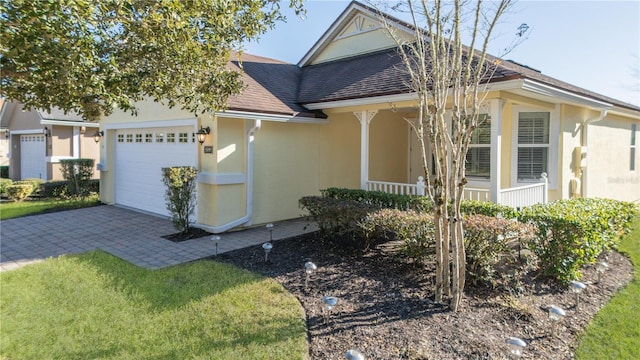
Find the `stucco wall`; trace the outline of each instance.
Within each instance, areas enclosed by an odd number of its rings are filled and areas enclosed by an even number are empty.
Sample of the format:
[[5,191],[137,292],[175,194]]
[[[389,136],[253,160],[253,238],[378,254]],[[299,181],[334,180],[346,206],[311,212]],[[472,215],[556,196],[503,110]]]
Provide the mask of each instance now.
[[408,141],[409,131],[407,122],[399,115],[390,111],[380,111],[373,119],[370,125],[369,154],[369,180],[375,181],[398,182],[402,183],[415,182],[415,180],[408,180]]
[[640,140],[638,132],[636,132],[636,163],[635,171],[630,171],[631,124],[635,122],[637,130],[640,130],[640,121],[613,115],[607,115],[605,119],[590,125],[587,134],[588,141],[586,183],[587,197],[602,197],[630,201],[640,201],[640,151],[638,144]]

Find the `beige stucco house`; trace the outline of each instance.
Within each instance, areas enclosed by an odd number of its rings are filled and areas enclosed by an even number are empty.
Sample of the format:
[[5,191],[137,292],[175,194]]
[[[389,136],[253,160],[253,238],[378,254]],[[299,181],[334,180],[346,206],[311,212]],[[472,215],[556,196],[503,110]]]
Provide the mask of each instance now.
[[[60,160],[76,158],[91,158],[99,161],[99,146],[94,140],[93,136],[98,129],[99,123],[84,122],[77,114],[64,114],[62,110],[54,109],[50,112],[35,110],[25,110],[19,102],[3,101],[0,112],[0,136],[5,140],[0,144],[1,158],[9,167],[9,177],[15,180],[30,178],[37,178],[45,180],[53,180],[62,179],[62,174],[60,170]],[[99,176],[99,172],[95,171],[95,177]]]
[[[196,220],[198,226],[216,232],[300,216],[297,199],[328,187],[364,188],[398,192],[420,192],[422,172],[413,134],[406,120],[417,117],[416,96],[406,86],[406,74],[392,41],[369,7],[353,1],[297,65],[246,54],[242,57],[247,87],[243,95],[230,99],[227,111],[199,116],[151,102],[140,103],[137,117],[119,111],[101,120],[101,201],[167,216],[160,167],[191,165],[199,169]],[[632,201],[640,201],[640,151],[637,146],[637,131],[640,124],[640,108],[566,83],[524,66],[504,61],[486,88],[486,100],[483,109],[487,119],[473,143],[467,159],[468,197],[520,206],[542,201],[574,197],[603,197]],[[195,134],[201,128],[211,129],[203,144],[198,143]],[[398,29],[410,33],[411,29],[399,20],[394,22]],[[547,174],[546,182],[540,179],[542,172]]]

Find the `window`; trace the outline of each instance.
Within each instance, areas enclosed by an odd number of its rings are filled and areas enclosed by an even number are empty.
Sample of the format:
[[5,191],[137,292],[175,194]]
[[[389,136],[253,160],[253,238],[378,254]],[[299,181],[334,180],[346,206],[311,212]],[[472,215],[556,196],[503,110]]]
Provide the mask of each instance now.
[[630,171],[635,171],[636,147],[636,135],[637,125],[632,123],[631,128],[631,136],[630,157]]
[[550,112],[521,112],[518,116],[517,147],[517,180],[535,180],[540,178],[541,173],[548,172]]
[[146,133],[145,136],[145,142],[148,143],[152,143],[153,141],[153,134],[149,133]]
[[157,133],[156,136],[156,142],[158,143],[162,143],[164,140],[164,134],[162,133]]
[[139,134],[135,134],[135,142],[138,143],[142,143],[142,134],[138,133]]
[[168,133],[166,136],[166,142],[169,143],[175,143],[175,133]]
[[188,133],[179,133],[179,137],[178,142],[181,143],[187,143],[188,141]]
[[488,115],[484,114],[480,114],[478,121],[478,125],[474,131],[472,137],[466,157],[466,175],[470,177],[475,177],[489,179],[491,166],[490,161],[491,125],[491,121]]
[[126,134],[126,142],[128,143],[132,143],[133,141],[133,134]]
[[117,137],[117,142],[119,143],[123,143],[124,141],[124,135],[122,134],[118,134]]

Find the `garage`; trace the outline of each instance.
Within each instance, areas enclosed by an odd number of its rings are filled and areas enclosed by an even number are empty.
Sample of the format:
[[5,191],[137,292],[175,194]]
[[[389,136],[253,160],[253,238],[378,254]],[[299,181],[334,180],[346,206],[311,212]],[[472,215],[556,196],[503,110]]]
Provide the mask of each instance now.
[[197,166],[197,146],[193,126],[132,129],[120,129],[115,132],[115,204],[138,209],[152,213],[169,216],[165,203],[165,188],[162,182],[161,168],[175,166]]
[[42,134],[29,134],[20,136],[20,175],[21,179],[34,178],[47,180],[46,148],[46,137]]

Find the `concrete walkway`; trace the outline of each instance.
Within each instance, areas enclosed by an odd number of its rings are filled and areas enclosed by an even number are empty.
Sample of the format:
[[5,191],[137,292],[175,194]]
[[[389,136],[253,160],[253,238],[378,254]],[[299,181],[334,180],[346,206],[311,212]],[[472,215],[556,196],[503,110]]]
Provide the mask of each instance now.
[[[157,269],[175,265],[211,256],[215,254],[215,245],[210,237],[206,237],[175,243],[161,237],[176,232],[171,220],[113,206],[102,206],[3,220],[0,224],[0,271],[10,270],[51,257],[56,257],[63,254],[74,254],[100,249],[108,252],[138,266],[150,269]],[[266,242],[270,235],[264,225],[244,230],[220,234],[221,238],[218,248],[218,254]],[[277,240],[315,231],[318,226],[302,219],[274,223],[273,238]]]

